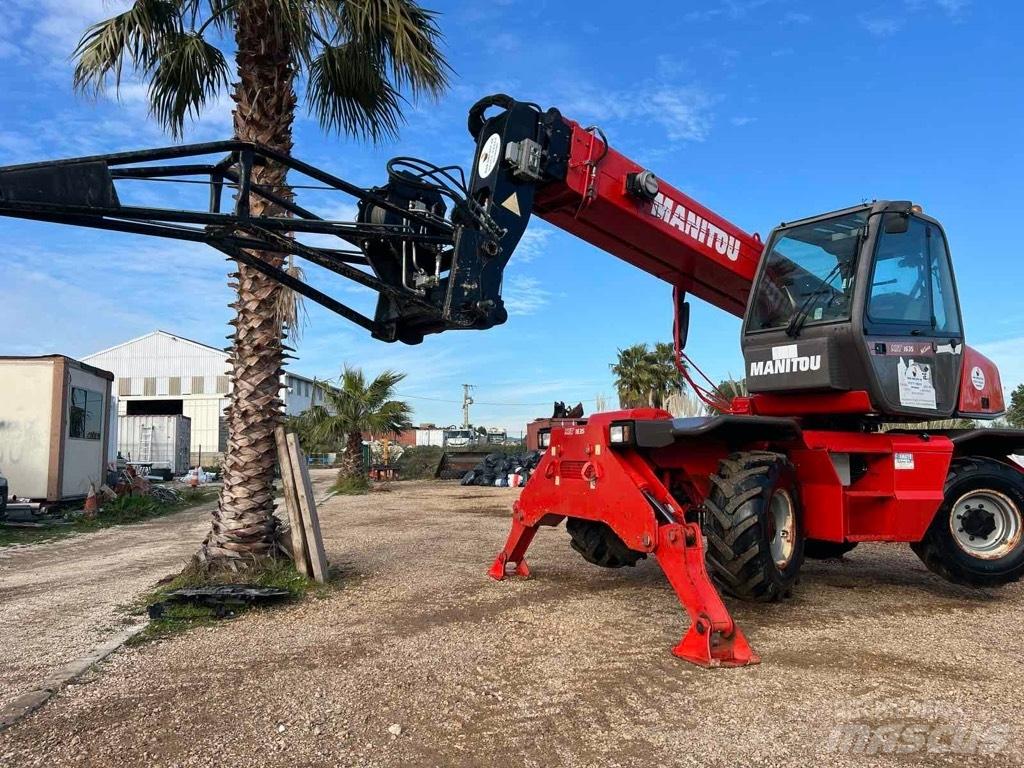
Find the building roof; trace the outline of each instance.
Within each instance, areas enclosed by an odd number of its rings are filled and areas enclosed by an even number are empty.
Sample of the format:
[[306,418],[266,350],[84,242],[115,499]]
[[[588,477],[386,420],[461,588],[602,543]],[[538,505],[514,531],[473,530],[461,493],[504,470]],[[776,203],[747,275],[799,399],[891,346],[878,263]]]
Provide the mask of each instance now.
[[112,372],[93,366],[71,357],[60,354],[51,354],[49,355],[27,356],[0,356],[0,362],[19,362],[46,361],[53,361],[63,359],[71,366],[93,374],[101,378],[112,381],[116,378]]
[[162,336],[179,341],[185,342],[200,348],[206,351],[214,352],[220,355],[228,355],[224,349],[220,349],[183,337],[161,330],[157,330],[138,337],[125,341],[108,348],[83,356],[82,360],[87,360],[135,343],[147,339],[157,336]]

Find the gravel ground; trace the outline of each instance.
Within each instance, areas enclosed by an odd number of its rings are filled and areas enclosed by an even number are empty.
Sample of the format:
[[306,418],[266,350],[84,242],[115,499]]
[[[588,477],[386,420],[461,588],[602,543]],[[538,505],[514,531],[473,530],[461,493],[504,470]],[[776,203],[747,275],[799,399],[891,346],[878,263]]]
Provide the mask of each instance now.
[[36,686],[37,682],[82,656],[127,622],[123,607],[165,575],[180,569],[197,547],[209,525],[210,504],[142,523],[111,528],[43,543],[0,548],[0,708]]
[[705,671],[676,660],[669,652],[686,628],[685,616],[654,562],[621,571],[595,569],[570,551],[564,529],[542,529],[531,549],[532,580],[494,583],[484,573],[505,538],[514,491],[429,483],[399,483],[389,492],[332,499],[320,507],[329,558],[340,572],[338,586],[321,599],[255,614],[119,653],[0,737],[0,766],[482,766],[1023,765],[1020,706],[1024,589],[1019,585],[997,592],[969,592],[930,576],[904,546],[860,546],[843,563],[810,563],[792,601],[772,606],[729,604],[763,662],[759,667]]

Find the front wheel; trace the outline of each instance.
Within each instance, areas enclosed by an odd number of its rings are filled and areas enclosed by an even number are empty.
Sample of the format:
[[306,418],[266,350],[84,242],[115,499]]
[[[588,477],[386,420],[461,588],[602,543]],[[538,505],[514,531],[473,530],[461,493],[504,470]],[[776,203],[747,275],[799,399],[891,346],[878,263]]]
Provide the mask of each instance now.
[[1024,472],[1001,462],[983,456],[954,459],[946,481],[943,502],[923,539],[910,545],[913,550],[930,570],[954,583],[977,587],[994,587],[1018,581],[1024,574]]
[[711,493],[705,504],[707,511],[705,527],[708,543],[706,558],[710,573],[726,592],[740,598],[764,602],[778,601],[790,594],[804,559],[803,520],[794,468],[784,455],[766,452],[735,453],[720,463],[719,472],[711,477]]

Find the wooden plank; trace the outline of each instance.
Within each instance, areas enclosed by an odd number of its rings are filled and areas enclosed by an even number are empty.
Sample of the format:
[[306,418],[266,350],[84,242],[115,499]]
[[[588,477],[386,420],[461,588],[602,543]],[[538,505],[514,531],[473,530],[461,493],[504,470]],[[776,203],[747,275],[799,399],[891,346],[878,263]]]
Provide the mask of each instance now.
[[287,442],[284,426],[278,426],[275,430],[275,440],[277,445],[278,457],[284,492],[285,503],[289,519],[292,550],[295,565],[300,574],[308,578],[312,576],[312,571],[306,541],[297,492],[295,473],[293,469]]
[[287,440],[290,457],[295,474],[299,502],[314,579],[321,583],[327,582],[328,564],[325,552],[307,464],[296,435],[288,433]]

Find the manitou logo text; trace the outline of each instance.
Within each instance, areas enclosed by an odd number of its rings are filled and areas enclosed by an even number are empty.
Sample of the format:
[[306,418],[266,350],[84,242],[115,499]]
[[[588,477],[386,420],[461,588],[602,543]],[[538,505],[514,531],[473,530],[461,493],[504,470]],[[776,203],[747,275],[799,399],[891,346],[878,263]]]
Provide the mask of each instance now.
[[692,211],[688,211],[685,206],[659,193],[654,199],[650,214],[659,218],[698,242],[714,248],[716,252],[734,261],[738,260],[740,243],[738,239],[729,235],[721,229]]
[[771,348],[773,360],[751,362],[749,376],[760,376],[815,371],[821,370],[821,355],[798,356],[797,344]]

